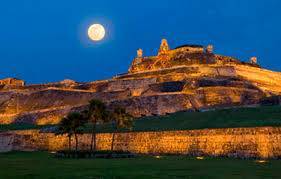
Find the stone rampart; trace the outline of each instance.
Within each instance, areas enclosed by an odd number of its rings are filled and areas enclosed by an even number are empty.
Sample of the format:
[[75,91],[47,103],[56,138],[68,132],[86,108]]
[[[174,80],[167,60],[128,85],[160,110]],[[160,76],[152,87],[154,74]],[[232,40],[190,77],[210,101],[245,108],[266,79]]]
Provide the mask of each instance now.
[[[261,127],[259,128],[242,128],[220,129],[189,130],[179,131],[145,132],[118,133],[116,136],[114,148],[116,150],[121,150],[147,154],[183,154],[202,155],[219,156],[242,157],[277,158],[281,157],[281,127]],[[1,152],[16,150],[26,151],[41,150],[47,150],[51,151],[65,149],[67,148],[68,142],[66,136],[56,136],[50,133],[41,133],[36,130],[29,130],[25,131],[13,131],[0,133],[0,150]],[[97,135],[97,148],[100,150],[109,150],[111,145],[112,135],[113,134],[107,133]],[[85,134],[79,137],[80,141],[79,146],[80,149],[88,149],[90,144],[91,139],[90,134]],[[72,143],[74,147],[74,139]]]

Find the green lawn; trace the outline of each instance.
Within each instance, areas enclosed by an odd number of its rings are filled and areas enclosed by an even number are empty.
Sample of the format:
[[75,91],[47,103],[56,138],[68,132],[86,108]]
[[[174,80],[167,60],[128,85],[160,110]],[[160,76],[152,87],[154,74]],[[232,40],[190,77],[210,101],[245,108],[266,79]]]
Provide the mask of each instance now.
[[238,178],[281,178],[281,160],[272,160],[267,163],[258,163],[253,160],[247,160],[211,158],[207,158],[204,160],[196,160],[198,159],[182,156],[165,156],[159,159],[152,157],[141,157],[133,159],[57,159],[53,157],[48,153],[44,152],[11,152],[13,153],[0,154],[0,179],[13,178],[95,178],[175,178],[179,177],[184,178],[221,178],[225,179]]
[[30,124],[9,124],[5,125],[0,125],[0,133],[1,131],[14,130],[20,130],[35,129],[40,129],[45,127],[47,126],[42,126]]
[[[247,127],[276,126],[281,126],[281,106],[270,106],[268,107],[246,108],[242,108],[222,109],[213,111],[201,112],[180,112],[165,116],[146,117],[136,120],[134,124],[133,131],[148,131],[171,130],[198,129],[213,128],[224,128]],[[26,129],[30,129],[41,128],[45,126],[25,125],[22,124],[18,125],[13,124],[11,125],[0,125],[0,131],[9,130]],[[97,127],[99,132],[112,132],[112,125],[101,125]],[[89,125],[85,131],[90,131],[90,127]]]

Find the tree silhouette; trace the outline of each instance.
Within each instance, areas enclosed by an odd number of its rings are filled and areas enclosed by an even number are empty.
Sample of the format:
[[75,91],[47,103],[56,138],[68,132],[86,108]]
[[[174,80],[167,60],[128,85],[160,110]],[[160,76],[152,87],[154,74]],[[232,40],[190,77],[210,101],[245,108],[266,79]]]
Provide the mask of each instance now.
[[86,110],[86,115],[88,120],[92,125],[92,133],[90,149],[91,151],[95,151],[96,149],[96,129],[97,123],[103,123],[107,122],[109,118],[108,119],[109,114],[104,103],[102,101],[95,99],[91,99],[93,100],[89,101],[89,106],[87,112]]
[[62,118],[62,119],[58,126],[58,132],[55,134],[60,135],[67,134],[69,142],[69,146],[68,147],[70,151],[71,149],[71,139],[74,134],[75,140],[75,148],[76,152],[78,149],[78,134],[82,134],[82,130],[86,122],[86,118],[82,114],[75,112],[72,113],[69,113],[66,117]]
[[128,114],[124,108],[120,107],[115,107],[115,108],[111,115],[110,115],[112,119],[111,118],[113,127],[114,130],[112,136],[111,151],[115,150],[114,149],[115,136],[119,129],[123,128],[127,128],[131,129],[133,125],[133,117],[129,114]]
[[71,139],[73,134],[71,128],[71,122],[69,118],[68,117],[64,117],[64,119],[63,117],[58,125],[58,132],[57,130],[56,135],[62,135],[67,134],[68,140],[68,149],[70,152],[71,148]]

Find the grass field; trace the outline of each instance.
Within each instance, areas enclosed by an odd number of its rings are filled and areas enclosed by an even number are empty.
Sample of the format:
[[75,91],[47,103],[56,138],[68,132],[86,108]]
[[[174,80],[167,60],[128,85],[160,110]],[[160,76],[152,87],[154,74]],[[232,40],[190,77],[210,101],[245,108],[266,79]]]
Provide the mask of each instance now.
[[[133,131],[148,131],[171,130],[198,129],[213,128],[224,128],[247,127],[276,126],[281,126],[281,106],[271,106],[267,107],[247,108],[242,108],[222,109],[213,111],[201,112],[180,112],[165,116],[160,116],[146,117],[136,120],[134,123]],[[36,129],[41,128],[46,126],[27,125],[21,124],[14,124],[10,125],[0,125],[0,131],[8,130],[31,129]],[[101,125],[97,127],[99,132],[112,132],[112,125]],[[86,131],[90,131],[90,126],[86,127]]]
[[5,125],[0,125],[0,133],[1,131],[14,130],[20,130],[35,129],[40,129],[48,126],[45,126],[47,125],[42,126],[30,124],[3,124]]
[[281,161],[276,160],[268,161],[268,163],[258,163],[254,160],[222,159],[207,158],[203,160],[182,156],[164,156],[159,159],[152,157],[141,157],[133,159],[57,159],[53,157],[48,153],[44,152],[14,152],[10,153],[0,154],[0,179],[13,178],[79,178],[179,178],[221,178],[225,179],[238,178],[281,178]]

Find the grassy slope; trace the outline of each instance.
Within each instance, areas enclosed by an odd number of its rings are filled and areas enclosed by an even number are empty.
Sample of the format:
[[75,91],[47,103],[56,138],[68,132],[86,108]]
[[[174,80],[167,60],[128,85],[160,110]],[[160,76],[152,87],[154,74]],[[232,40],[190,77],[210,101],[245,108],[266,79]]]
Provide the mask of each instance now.
[[47,153],[43,152],[34,152],[28,153],[20,152],[12,153],[0,154],[0,178],[175,178],[179,177],[184,178],[257,178],[281,178],[281,161],[274,160],[261,164],[257,163],[253,160],[221,159],[216,159],[208,158],[204,160],[197,160],[193,158],[175,156],[163,157],[160,159],[156,159],[152,157],[142,157],[134,159],[59,159],[54,158]]
[[1,131],[12,130],[20,130],[35,129],[39,129],[47,126],[41,126],[29,124],[8,124],[6,125],[0,125],[0,133]]
[[[222,110],[203,112],[181,112],[173,114],[167,116],[149,117],[142,118],[135,121],[133,129],[135,131],[147,131],[170,130],[195,129],[214,128],[223,128],[246,127],[275,126],[281,126],[281,106],[273,106],[269,107],[247,108],[220,109]],[[16,124],[18,125],[0,125],[0,131],[3,130],[29,129],[40,128],[45,126],[23,125]],[[111,125],[103,125],[98,127],[98,132],[111,132],[112,130]],[[90,130],[90,126],[87,126],[86,132]]]
[[136,123],[136,130],[149,129],[163,130],[184,129],[193,129],[216,128],[223,128],[246,127],[269,126],[281,126],[281,106],[275,106],[273,107],[245,108],[221,109],[221,110],[202,112],[181,112],[169,115],[170,116],[154,117],[149,117],[142,119]]

